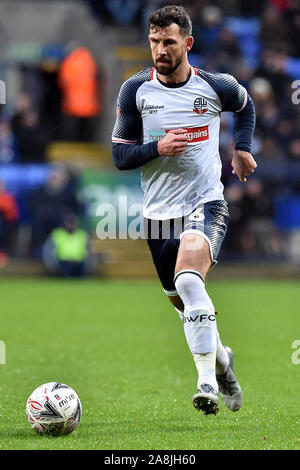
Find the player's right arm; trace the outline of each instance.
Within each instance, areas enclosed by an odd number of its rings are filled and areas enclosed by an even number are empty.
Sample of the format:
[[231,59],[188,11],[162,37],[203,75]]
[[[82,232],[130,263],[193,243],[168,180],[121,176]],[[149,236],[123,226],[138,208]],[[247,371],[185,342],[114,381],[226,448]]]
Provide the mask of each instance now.
[[159,155],[170,156],[178,156],[182,154],[185,150],[187,145],[187,136],[186,134],[187,130],[180,128],[181,129],[176,129],[169,131],[167,135],[162,139],[158,141],[158,149]]
[[187,138],[184,134],[184,129],[171,130],[163,139],[145,144],[141,144],[142,134],[142,119],[136,104],[136,93],[138,88],[139,82],[129,79],[122,86],[119,93],[117,104],[116,122],[115,123],[112,137],[113,147],[112,153],[115,166],[121,170],[128,170],[138,168],[156,158],[163,156],[178,156],[184,152],[187,142]]

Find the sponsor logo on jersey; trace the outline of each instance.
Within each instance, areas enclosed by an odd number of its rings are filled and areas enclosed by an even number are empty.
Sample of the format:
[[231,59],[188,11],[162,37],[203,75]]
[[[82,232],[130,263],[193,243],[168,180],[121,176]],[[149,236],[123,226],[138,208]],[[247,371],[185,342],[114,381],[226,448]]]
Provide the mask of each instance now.
[[150,141],[158,141],[162,139],[166,134],[167,133],[163,130],[151,130],[153,131],[148,131],[148,136]]
[[194,107],[193,111],[198,114],[203,114],[207,112],[208,110],[208,105],[207,101],[203,98],[201,97],[199,97],[195,99],[194,103]]
[[[186,135],[188,139],[188,143],[195,143],[207,140],[209,139],[209,131],[208,126],[201,126],[203,127],[191,128],[187,128],[187,132],[184,134]],[[148,136],[150,141],[158,141],[162,139],[169,131],[170,133],[170,129],[166,129],[168,130],[156,130],[148,131]]]

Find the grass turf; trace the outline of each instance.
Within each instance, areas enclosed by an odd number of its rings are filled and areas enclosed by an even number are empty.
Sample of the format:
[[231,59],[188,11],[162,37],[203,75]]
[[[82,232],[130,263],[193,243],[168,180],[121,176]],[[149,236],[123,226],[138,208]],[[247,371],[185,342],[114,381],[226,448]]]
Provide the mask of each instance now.
[[[6,343],[6,365],[0,365],[0,449],[142,449],[146,450],[177,449],[300,449],[299,366],[292,363],[292,342],[300,337],[300,319],[298,314],[300,297],[299,283],[295,281],[280,282],[262,281],[257,282],[209,281],[206,286],[219,313],[218,324],[223,343],[231,346],[236,351],[236,369],[244,394],[243,408],[237,413],[232,413],[221,403],[219,415],[206,417],[192,408],[191,397],[195,393],[196,371],[184,337],[182,325],[177,314],[163,294],[158,282],[63,281],[25,279],[21,280],[1,280],[1,316],[0,339]],[[25,413],[26,400],[35,387],[49,381],[62,381],[74,388],[81,398],[83,409],[82,423],[71,435],[57,438],[37,435],[29,426]]]

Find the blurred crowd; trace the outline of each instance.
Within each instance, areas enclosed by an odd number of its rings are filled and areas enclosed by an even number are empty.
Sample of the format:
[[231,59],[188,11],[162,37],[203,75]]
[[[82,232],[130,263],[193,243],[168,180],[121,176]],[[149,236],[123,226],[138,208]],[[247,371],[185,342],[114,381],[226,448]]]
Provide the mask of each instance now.
[[[258,164],[258,170],[245,186],[240,184],[230,170],[233,146],[233,116],[229,113],[223,113],[221,122],[220,151],[223,166],[223,180],[231,214],[231,227],[228,233],[224,254],[229,257],[285,257],[288,233],[291,228],[276,224],[279,218],[276,202],[281,195],[285,197],[297,197],[300,191],[300,106],[295,99],[297,92],[297,80],[300,76],[300,0],[264,0],[258,1],[227,0],[198,0],[177,2],[152,0],[142,2],[135,0],[86,0],[93,15],[103,24],[117,28],[124,26],[139,29],[147,47],[147,34],[146,28],[148,14],[156,8],[172,3],[184,5],[192,18],[195,43],[190,55],[190,63],[208,70],[233,74],[247,89],[255,103],[257,118],[253,147],[253,154]],[[34,164],[47,162],[47,147],[54,140],[86,142],[95,142],[95,128],[103,110],[100,89],[99,71],[91,50],[77,42],[68,44],[47,97],[39,101],[26,90],[16,99],[15,108],[8,114],[2,109],[0,116],[0,167],[11,164]],[[65,217],[79,217],[82,209],[77,199],[76,179],[60,168],[50,172],[48,180],[30,194],[28,206],[30,212],[31,236],[30,255],[40,256],[43,244],[55,228],[64,226]],[[0,180],[0,251],[13,254],[14,239],[20,219],[18,201]]]
[[[24,90],[15,100],[14,110],[2,106],[0,110],[0,164],[15,163],[42,163],[46,161],[47,147],[53,141],[67,141],[92,142],[96,140],[96,127],[102,108],[98,65],[88,48],[72,40],[67,46],[62,60],[55,75],[55,82],[49,85],[42,72],[37,80],[35,69],[29,71],[24,65],[20,74],[24,83]],[[38,81],[33,85],[31,81]],[[30,93],[30,88],[35,91]]]

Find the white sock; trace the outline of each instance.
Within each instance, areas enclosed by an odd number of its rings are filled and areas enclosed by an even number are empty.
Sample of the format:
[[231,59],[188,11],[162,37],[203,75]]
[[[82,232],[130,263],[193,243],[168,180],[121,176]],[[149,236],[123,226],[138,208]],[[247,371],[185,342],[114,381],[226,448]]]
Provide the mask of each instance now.
[[176,274],[174,281],[176,289],[184,304],[184,315],[183,319],[185,336],[195,362],[199,376],[198,383],[210,383],[217,391],[217,384],[215,376],[217,339],[216,338],[216,322],[214,306],[206,291],[204,282],[201,274],[196,271],[190,270],[184,270]]
[[[228,368],[229,364],[229,358],[228,353],[221,342],[220,335],[217,327],[216,332],[217,343],[216,360],[216,374],[221,375],[225,373]],[[198,373],[202,366],[200,356],[198,359],[196,353],[194,357],[194,358]],[[183,313],[179,308],[175,307],[176,312],[178,313],[179,317],[183,323]],[[203,365],[206,363],[205,358],[203,361]],[[208,355],[211,353],[207,353]]]
[[[229,365],[229,356],[227,352],[221,342],[219,334],[218,329],[216,329],[216,342],[217,346],[216,355],[216,374],[221,375],[223,375],[226,371]],[[182,322],[183,322],[184,313],[175,307],[175,309],[179,316]],[[202,366],[199,364],[199,360],[194,357],[197,369]]]
[[193,355],[198,374],[197,388],[199,389],[201,384],[207,383],[213,386],[216,390],[218,389],[216,381],[215,373],[216,353],[214,352],[208,352],[210,353],[200,354],[194,353]]
[[217,345],[216,356],[216,372],[219,376],[225,373],[229,365],[229,357],[228,353],[225,349],[221,342],[218,330],[216,332]]

